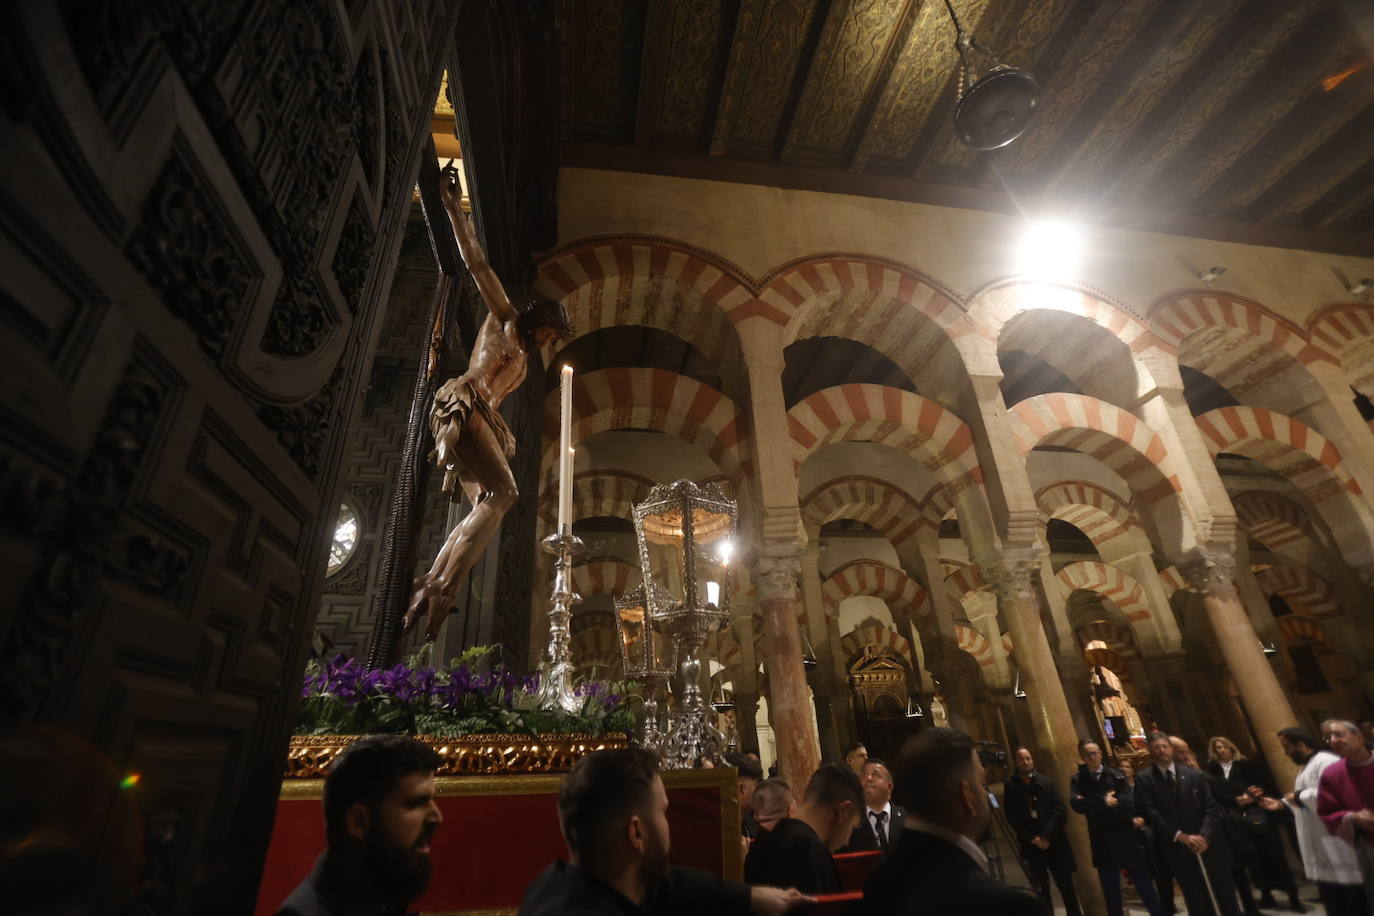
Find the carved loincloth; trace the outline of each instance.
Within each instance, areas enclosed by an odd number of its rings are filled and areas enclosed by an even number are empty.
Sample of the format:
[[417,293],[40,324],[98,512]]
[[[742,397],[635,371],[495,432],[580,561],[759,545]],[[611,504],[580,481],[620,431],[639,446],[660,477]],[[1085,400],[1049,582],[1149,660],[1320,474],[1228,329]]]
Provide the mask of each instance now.
[[446,381],[436,392],[430,414],[430,426],[436,445],[430,456],[445,470],[443,490],[454,501],[460,500],[463,494],[458,482],[459,473],[456,446],[466,424],[474,410],[481,416],[491,430],[508,461],[515,454],[516,442],[514,435],[498,411],[492,408],[468,377],[462,376]]

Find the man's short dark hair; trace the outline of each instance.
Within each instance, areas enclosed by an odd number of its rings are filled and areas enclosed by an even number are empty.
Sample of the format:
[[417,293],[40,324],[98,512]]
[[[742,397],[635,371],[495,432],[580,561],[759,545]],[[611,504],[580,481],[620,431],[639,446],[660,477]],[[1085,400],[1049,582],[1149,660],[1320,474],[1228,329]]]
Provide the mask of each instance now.
[[432,773],[440,767],[443,759],[430,746],[410,738],[397,735],[375,735],[361,738],[353,742],[329,764],[324,786],[323,803],[327,834],[330,844],[347,836],[346,819],[348,810],[355,804],[363,803],[372,811],[396,788],[403,777],[418,773]]
[[1323,744],[1306,729],[1295,726],[1282,729],[1277,733],[1279,737],[1293,744],[1302,744],[1314,750],[1319,750],[1323,748]]
[[832,807],[846,801],[850,802],[856,810],[860,810],[864,803],[862,786],[857,775],[851,767],[840,763],[830,763],[821,766],[813,774],[807,785],[804,795],[805,802],[817,804],[827,807]]
[[844,757],[846,759],[859,749],[866,749],[866,745],[861,741],[855,741],[847,747],[844,753]]
[[1170,735],[1161,731],[1156,730],[1149,733],[1147,737],[1147,746],[1158,740],[1163,740],[1172,743]]
[[1093,745],[1098,746],[1100,751],[1100,746],[1099,742],[1091,738],[1084,738],[1079,740],[1077,745],[1080,755],[1083,753],[1088,745]]
[[645,813],[652,802],[653,784],[658,774],[657,757],[643,748],[618,748],[597,751],[580,759],[561,781],[558,802],[560,824],[569,849],[574,852],[582,852],[605,840],[609,833],[632,815]]
[[865,769],[871,766],[882,766],[888,773],[891,777],[891,769],[886,762],[879,758],[873,757],[869,757],[865,762],[864,767]]
[[971,778],[974,768],[973,740],[963,732],[950,728],[936,727],[925,730],[910,739],[902,746],[894,776],[898,803],[918,816],[929,819],[938,819],[949,807],[958,795],[958,782]]
[[746,754],[740,753],[727,758],[727,762],[738,770],[738,778],[760,781],[764,778],[760,760],[749,758]]

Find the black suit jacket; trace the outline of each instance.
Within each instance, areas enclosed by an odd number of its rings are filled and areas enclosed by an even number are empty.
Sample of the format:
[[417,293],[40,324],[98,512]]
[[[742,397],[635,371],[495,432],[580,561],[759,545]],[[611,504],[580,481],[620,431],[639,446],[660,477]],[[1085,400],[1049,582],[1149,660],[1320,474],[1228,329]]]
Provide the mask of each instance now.
[[864,897],[860,912],[882,916],[913,914],[926,916],[1044,916],[1041,901],[1028,892],[1001,884],[990,876],[961,848],[940,838],[908,829],[899,843],[872,868],[864,886]]
[[[842,852],[874,851],[880,849],[866,805],[858,823]],[[887,831],[890,849],[904,833],[905,810],[893,804]]]
[[282,903],[275,916],[397,916],[404,916],[412,911],[404,903],[388,902],[365,869],[358,869],[330,857],[327,852],[319,856],[312,871]]
[[548,867],[525,891],[518,912],[520,916],[686,916],[708,912],[722,916],[746,916],[750,911],[750,891],[747,886],[728,881],[706,872],[688,868],[670,867],[664,878],[651,888],[642,906],[638,906],[610,887],[567,862],[557,861]]
[[[1085,816],[1089,830],[1094,866],[1101,868],[1145,869],[1147,861],[1132,820],[1137,814],[1136,793],[1121,771],[1105,765],[1099,778],[1095,780],[1083,764],[1071,778],[1070,803],[1073,810]],[[1113,807],[1106,805],[1106,795],[1114,790],[1119,803]]]
[[1176,788],[1171,790],[1162,772],[1153,764],[1138,774],[1136,782],[1136,800],[1143,815],[1154,829],[1159,843],[1172,844],[1177,833],[1200,834],[1211,843],[1218,842],[1221,810],[1206,776],[1199,771],[1176,763]]
[[796,888],[806,894],[828,894],[841,892],[843,888],[833,857],[824,842],[808,824],[795,818],[783,818],[751,845],[743,868],[746,884]]
[[[1015,831],[1023,855],[1029,860],[1042,860],[1053,867],[1074,868],[1073,854],[1064,830],[1067,814],[1067,810],[1061,797],[1049,778],[1035,771],[1027,783],[1018,772],[1008,776],[1004,791],[1004,807],[1007,819]],[[1049,841],[1050,847],[1044,851],[1031,842],[1037,836]]]

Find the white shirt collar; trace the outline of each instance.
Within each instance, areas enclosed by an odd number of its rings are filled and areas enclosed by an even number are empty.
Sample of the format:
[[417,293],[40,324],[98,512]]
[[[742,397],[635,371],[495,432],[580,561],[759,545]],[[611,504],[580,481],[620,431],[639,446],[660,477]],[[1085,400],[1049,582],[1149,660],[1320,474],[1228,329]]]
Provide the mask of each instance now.
[[1159,768],[1157,763],[1155,767],[1162,770],[1162,772],[1168,773],[1172,773],[1177,775],[1176,770],[1176,762],[1170,762],[1167,768]]
[[1235,761],[1225,761],[1219,762],[1224,776],[1229,778],[1229,774],[1233,766]]
[[882,812],[887,814],[889,823],[890,823],[892,811],[890,801],[880,809],[867,808],[867,814],[870,820],[878,813]]
[[986,854],[973,840],[966,836],[955,832],[944,827],[913,816],[908,812],[905,822],[906,829],[927,834],[946,841],[956,846],[972,858],[982,871],[987,871],[988,861]]

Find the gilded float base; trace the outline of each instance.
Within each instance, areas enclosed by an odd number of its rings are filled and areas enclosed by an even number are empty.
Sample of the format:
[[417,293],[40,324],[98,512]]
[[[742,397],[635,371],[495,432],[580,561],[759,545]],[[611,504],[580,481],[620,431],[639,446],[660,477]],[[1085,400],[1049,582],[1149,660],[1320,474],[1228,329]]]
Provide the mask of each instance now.
[[[455,738],[440,738],[432,736],[411,736],[435,749],[443,761],[436,772],[438,776],[504,775],[560,773],[568,771],[578,759],[599,749],[628,747],[628,736],[618,733],[599,736],[577,735],[474,735]],[[318,779],[325,777],[329,763],[353,741],[362,736],[349,735],[292,736],[283,778],[287,780]]]

